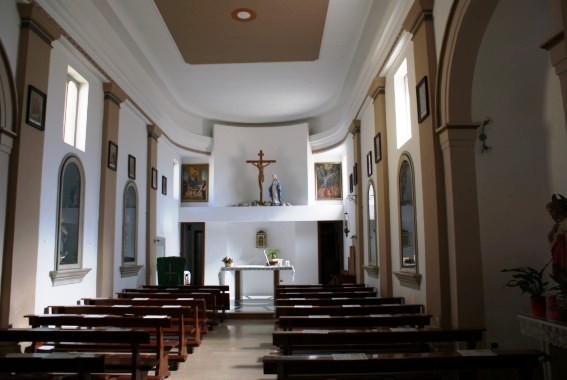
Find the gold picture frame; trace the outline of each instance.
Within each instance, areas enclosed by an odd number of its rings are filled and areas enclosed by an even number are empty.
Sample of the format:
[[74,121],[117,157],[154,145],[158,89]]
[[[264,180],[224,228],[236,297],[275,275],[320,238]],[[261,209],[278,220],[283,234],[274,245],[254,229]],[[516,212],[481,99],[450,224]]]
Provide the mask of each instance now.
[[182,202],[208,202],[208,190],[209,168],[209,164],[182,164],[181,182],[181,186]]

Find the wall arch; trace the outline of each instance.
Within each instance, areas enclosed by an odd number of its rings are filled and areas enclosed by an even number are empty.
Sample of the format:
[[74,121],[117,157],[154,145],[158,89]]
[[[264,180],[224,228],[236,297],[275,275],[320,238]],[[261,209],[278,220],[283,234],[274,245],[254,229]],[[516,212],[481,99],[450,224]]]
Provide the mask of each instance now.
[[467,124],[472,122],[471,115],[471,106],[472,86],[475,63],[486,27],[499,1],[489,0],[455,0],[452,7],[443,39],[438,67],[436,100],[438,127],[453,124]]

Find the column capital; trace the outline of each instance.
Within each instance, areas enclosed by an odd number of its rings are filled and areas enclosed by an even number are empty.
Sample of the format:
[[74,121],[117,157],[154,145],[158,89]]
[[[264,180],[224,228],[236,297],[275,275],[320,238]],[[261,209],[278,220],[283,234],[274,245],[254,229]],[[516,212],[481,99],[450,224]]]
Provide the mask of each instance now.
[[156,140],[158,140],[161,136],[163,132],[162,131],[159,127],[153,124],[148,124],[147,127],[148,134],[148,138],[152,138]]
[[413,5],[407,15],[402,25],[402,29],[414,35],[424,21],[433,19],[433,12],[434,0],[415,0]]
[[350,132],[353,136],[357,134],[360,134],[360,128],[361,124],[360,120],[356,119],[354,120],[353,120],[349,128],[349,134]]
[[378,95],[386,93],[385,92],[385,84],[386,80],[385,77],[375,77],[372,81],[372,82],[368,90],[367,95],[373,99],[375,101],[378,96]]
[[109,100],[113,102],[119,106],[123,102],[127,99],[126,93],[114,82],[104,82],[103,85],[104,99]]
[[33,1],[32,3],[18,3],[17,5],[19,14],[22,21],[21,28],[28,28],[35,32],[39,36],[47,43],[50,45],[54,41],[60,38],[64,31],[56,21],[51,18],[43,8]]
[[438,135],[442,150],[449,148],[447,147],[466,146],[473,146],[476,144],[477,136],[477,130],[481,123],[461,123],[459,124],[446,124],[438,128],[436,131]]

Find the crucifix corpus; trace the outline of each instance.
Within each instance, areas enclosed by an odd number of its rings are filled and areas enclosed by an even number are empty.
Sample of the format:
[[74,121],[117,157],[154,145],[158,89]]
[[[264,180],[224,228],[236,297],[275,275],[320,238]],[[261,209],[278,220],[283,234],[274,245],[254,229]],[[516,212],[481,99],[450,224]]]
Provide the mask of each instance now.
[[247,160],[246,163],[250,163],[257,167],[259,172],[258,177],[258,182],[260,197],[260,204],[263,204],[263,194],[262,187],[264,180],[264,168],[268,166],[268,165],[272,163],[276,163],[276,160],[263,160],[264,153],[261,149],[257,155],[261,158],[258,160]]

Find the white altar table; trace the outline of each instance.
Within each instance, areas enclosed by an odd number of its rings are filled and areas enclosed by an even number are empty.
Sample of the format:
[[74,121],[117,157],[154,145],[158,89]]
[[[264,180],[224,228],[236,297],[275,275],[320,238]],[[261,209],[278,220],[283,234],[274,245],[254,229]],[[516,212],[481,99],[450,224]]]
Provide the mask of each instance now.
[[256,265],[236,265],[238,266],[226,267],[220,267],[219,278],[220,285],[224,285],[224,274],[227,272],[234,272],[235,276],[235,301],[241,301],[242,297],[241,292],[241,271],[264,271],[269,270],[273,272],[274,295],[276,286],[279,285],[280,279],[280,271],[291,270],[295,272],[293,266],[278,266]]

